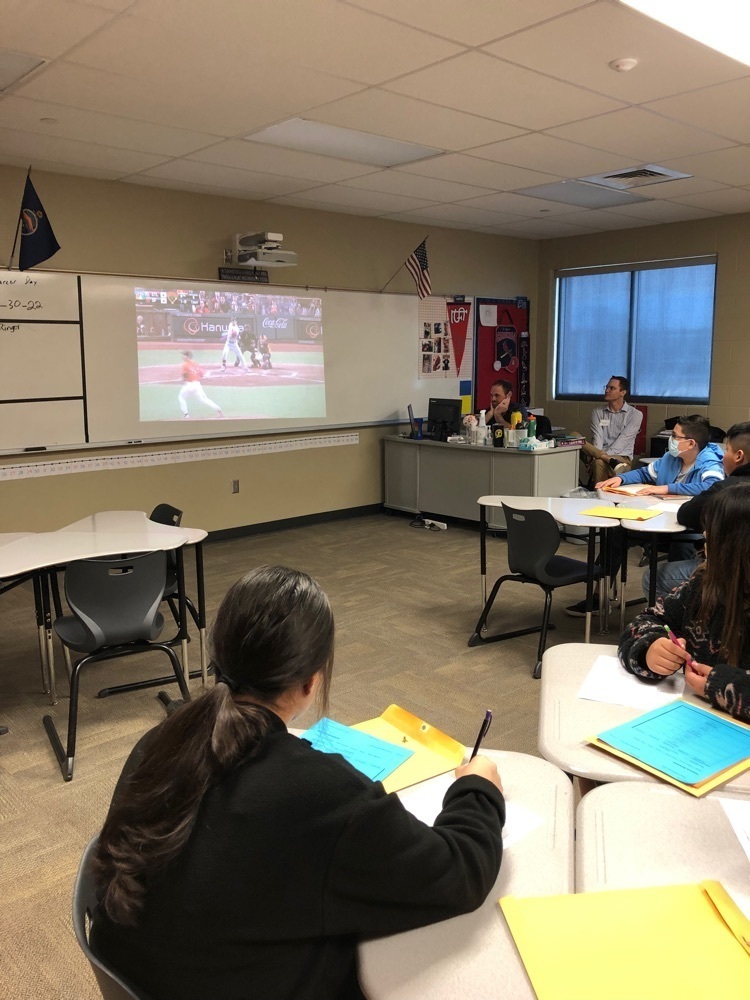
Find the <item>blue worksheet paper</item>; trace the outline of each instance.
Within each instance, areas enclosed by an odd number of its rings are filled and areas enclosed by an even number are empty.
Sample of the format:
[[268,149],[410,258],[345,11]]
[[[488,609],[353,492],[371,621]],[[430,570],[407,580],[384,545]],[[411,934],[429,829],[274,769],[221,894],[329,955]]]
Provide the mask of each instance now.
[[322,718],[301,736],[320,752],[340,754],[355,768],[373,780],[384,780],[413,754],[412,750],[403,748],[358,730],[352,729],[329,718]]
[[722,718],[681,701],[667,705],[598,735],[601,741],[686,784],[694,785],[743,760],[750,757],[750,731]]

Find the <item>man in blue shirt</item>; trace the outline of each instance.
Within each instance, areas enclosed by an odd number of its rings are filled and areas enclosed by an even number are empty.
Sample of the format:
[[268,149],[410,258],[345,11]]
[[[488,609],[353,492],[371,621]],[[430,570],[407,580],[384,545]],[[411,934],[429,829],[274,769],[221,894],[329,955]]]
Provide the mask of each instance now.
[[611,476],[612,471],[626,471],[631,468],[636,438],[641,426],[643,414],[625,401],[629,388],[629,380],[624,376],[612,375],[604,388],[606,405],[593,410],[591,416],[591,442],[586,442],[581,448],[581,456],[588,470],[591,482],[595,483]]

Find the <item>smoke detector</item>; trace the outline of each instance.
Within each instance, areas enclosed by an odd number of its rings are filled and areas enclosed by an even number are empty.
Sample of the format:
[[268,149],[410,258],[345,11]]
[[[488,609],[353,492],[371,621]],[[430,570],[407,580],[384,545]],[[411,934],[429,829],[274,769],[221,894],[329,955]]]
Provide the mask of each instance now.
[[608,65],[610,69],[619,73],[628,72],[635,68],[639,63],[638,59],[630,57],[625,57],[612,60]]

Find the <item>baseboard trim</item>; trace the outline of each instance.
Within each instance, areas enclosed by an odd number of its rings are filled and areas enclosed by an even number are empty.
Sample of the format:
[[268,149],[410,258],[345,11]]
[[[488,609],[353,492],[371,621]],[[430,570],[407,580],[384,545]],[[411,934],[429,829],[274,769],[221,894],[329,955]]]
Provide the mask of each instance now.
[[240,538],[265,533],[329,522],[373,515],[383,511],[383,505],[380,503],[332,511],[320,512],[302,516],[223,529],[209,532],[207,542],[218,541]]

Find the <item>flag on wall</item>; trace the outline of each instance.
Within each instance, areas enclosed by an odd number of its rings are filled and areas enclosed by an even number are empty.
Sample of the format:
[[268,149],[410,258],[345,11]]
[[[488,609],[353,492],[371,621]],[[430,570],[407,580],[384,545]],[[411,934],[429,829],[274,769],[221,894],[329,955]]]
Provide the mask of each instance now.
[[416,286],[419,298],[423,299],[431,293],[431,284],[426,246],[426,238],[412,253],[405,261],[405,265],[414,279]]
[[52,257],[60,248],[48,218],[31,180],[29,174],[27,174],[19,220],[21,231],[21,239],[19,257],[19,271],[27,270]]

